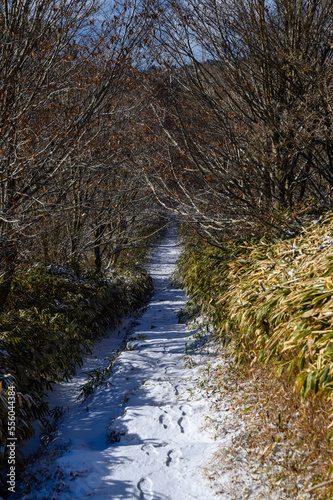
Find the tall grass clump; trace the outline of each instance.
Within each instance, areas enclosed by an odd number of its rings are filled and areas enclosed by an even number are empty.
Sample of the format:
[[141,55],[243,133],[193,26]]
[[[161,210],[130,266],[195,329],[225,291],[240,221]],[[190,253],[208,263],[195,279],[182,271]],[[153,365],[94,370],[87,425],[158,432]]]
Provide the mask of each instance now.
[[308,224],[298,236],[290,239],[270,241],[264,239],[226,242],[221,250],[204,244],[187,244],[186,249],[179,261],[179,270],[185,286],[193,301],[201,306],[211,319],[216,330],[218,339],[229,345],[238,362],[273,364],[277,376],[285,374],[304,398],[310,394],[315,397],[321,396],[333,400],[333,216],[329,215],[321,221]]

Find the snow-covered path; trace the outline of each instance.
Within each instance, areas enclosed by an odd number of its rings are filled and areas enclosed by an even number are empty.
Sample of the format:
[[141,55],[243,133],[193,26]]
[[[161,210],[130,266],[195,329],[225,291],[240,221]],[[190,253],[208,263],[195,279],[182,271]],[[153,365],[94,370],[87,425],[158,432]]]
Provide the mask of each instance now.
[[[31,499],[52,498],[56,499],[91,498],[95,500],[117,499],[165,500],[216,499],[203,474],[203,468],[218,445],[214,440],[211,432],[205,428],[205,422],[210,412],[210,404],[197,388],[197,371],[184,365],[182,356],[190,340],[185,324],[178,324],[177,311],[186,304],[185,294],[171,285],[171,277],[179,251],[174,230],[170,229],[167,235],[153,253],[148,268],[154,280],[155,292],[149,305],[132,330],[125,349],[116,360],[111,376],[82,404],[74,403],[78,389],[83,379],[79,374],[70,384],[62,384],[53,397],[57,404],[68,407],[54,443],[62,444],[63,452],[55,452],[47,465],[39,466],[39,474],[31,471],[31,476],[39,481],[34,492],[23,494],[22,498]],[[84,370],[91,369],[100,359],[111,355],[110,349],[121,342],[121,336],[103,339],[96,347],[93,356],[88,360]]]

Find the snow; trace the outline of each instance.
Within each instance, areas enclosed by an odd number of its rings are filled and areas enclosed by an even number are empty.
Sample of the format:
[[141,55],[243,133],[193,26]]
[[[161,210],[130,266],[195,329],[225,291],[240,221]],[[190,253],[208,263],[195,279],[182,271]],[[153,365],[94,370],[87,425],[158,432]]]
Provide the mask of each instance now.
[[[51,395],[50,407],[62,406],[65,412],[56,434],[43,455],[28,468],[27,473],[35,487],[33,493],[23,487],[21,499],[76,499],[91,498],[95,500],[142,499],[166,500],[217,499],[204,473],[211,456],[226,442],[225,432],[218,433],[212,422],[211,400],[204,397],[198,385],[202,368],[208,362],[207,351],[193,350],[190,367],[183,354],[193,342],[193,332],[188,332],[186,326],[178,323],[177,312],[187,303],[184,292],[172,286],[172,275],[180,248],[176,240],[175,228],[171,228],[161,244],[153,251],[148,268],[154,280],[155,293],[143,314],[127,320],[117,332],[108,332],[107,336],[95,345],[92,355],[86,359],[81,371],[68,383],[61,383]],[[86,371],[108,365],[115,352],[121,348],[122,342],[126,346],[115,360],[111,375],[82,403],[77,400],[82,385],[87,379]]]

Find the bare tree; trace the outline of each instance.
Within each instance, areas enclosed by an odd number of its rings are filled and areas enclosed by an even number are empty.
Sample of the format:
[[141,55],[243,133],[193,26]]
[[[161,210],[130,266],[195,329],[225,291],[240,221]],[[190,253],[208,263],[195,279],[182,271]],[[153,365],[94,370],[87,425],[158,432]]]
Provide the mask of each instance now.
[[70,224],[72,253],[76,253],[77,233],[81,231],[82,213],[81,208],[90,196],[85,181],[95,175],[111,161],[114,155],[112,145],[101,144],[100,138],[113,133],[119,118],[123,92],[132,68],[140,61],[142,46],[146,43],[150,27],[149,2],[134,0],[121,4],[105,5],[97,0],[55,0],[17,1],[3,1],[0,7],[0,153],[0,219],[0,257],[3,276],[0,285],[0,309],[6,301],[15,267],[33,246],[30,242],[40,233],[44,241],[44,250],[47,251],[47,227],[68,225],[67,219],[70,209],[72,220]]
[[216,242],[228,235],[259,234],[270,228],[288,231],[291,219],[311,207],[330,206],[332,199],[332,22],[333,4],[328,0],[299,1],[293,0],[245,0],[209,1],[188,0],[181,2],[171,2],[156,34],[157,49],[155,53],[160,69],[151,73],[148,88],[150,103],[160,144],[160,158],[153,163],[149,179],[158,196],[164,191],[173,201],[176,209],[199,227],[203,235],[209,236]]

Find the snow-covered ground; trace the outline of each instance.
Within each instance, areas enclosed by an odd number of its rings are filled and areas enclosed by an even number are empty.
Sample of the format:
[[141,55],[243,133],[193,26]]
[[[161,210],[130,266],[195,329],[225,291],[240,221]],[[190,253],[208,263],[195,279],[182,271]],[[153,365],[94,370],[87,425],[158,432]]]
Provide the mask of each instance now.
[[[178,323],[177,312],[187,303],[184,292],[173,287],[171,278],[180,249],[177,241],[175,228],[171,228],[166,236],[153,252],[148,268],[154,280],[155,292],[145,312],[136,320],[127,320],[118,331],[109,334],[95,346],[93,354],[86,361],[81,371],[71,382],[60,384],[51,396],[51,407],[62,406],[65,412],[58,430],[41,458],[29,467],[24,479],[27,486],[23,488],[20,498],[31,499],[51,498],[55,499],[92,498],[96,500],[140,499],[168,500],[211,499],[216,498],[204,474],[204,469],[213,453],[220,447],[225,434],[218,433],[211,424],[211,401],[203,396],[198,384],[199,372],[207,362],[207,352],[194,351],[189,367],[183,355],[193,340],[185,325]],[[112,374],[82,403],[76,402],[80,387],[87,378],[84,372],[106,365],[125,339],[126,345],[114,362]],[[35,490],[29,492],[28,482]]]

